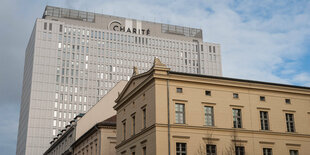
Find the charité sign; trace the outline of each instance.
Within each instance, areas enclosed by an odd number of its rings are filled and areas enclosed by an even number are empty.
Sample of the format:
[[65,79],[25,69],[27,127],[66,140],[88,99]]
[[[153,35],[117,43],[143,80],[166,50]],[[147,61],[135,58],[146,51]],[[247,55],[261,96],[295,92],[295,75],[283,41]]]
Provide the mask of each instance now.
[[125,32],[135,34],[149,35],[150,34],[150,30],[149,29],[145,29],[129,28],[125,28],[125,26],[121,26],[123,25],[118,21],[115,20],[109,23],[111,24],[108,25],[108,29],[111,30]]

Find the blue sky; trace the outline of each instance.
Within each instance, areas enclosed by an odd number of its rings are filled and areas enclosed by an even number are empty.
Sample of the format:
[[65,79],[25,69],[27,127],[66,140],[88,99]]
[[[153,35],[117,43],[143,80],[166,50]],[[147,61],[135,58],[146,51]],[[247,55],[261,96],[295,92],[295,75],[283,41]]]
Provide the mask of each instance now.
[[50,5],[95,12],[125,17],[199,28],[203,29],[203,33],[204,41],[213,42],[221,44],[222,54],[223,75],[229,77],[248,79],[289,84],[305,86],[310,86],[310,2],[305,0],[263,0],[259,1],[255,0],[220,0],[216,1],[208,0],[190,0],[142,1],[136,0],[132,1],[124,0],[111,1],[99,0],[54,0],[50,1],[44,0],[39,1],[31,0],[24,1],[18,0],[3,0],[0,6],[0,16],[2,21],[0,25],[1,38],[0,39],[1,54],[0,59],[0,93],[1,97],[0,106],[0,113],[7,118],[0,121],[0,146],[1,154],[15,154],[20,100],[21,95],[22,83],[24,56],[25,49],[36,18],[40,18],[46,5]]

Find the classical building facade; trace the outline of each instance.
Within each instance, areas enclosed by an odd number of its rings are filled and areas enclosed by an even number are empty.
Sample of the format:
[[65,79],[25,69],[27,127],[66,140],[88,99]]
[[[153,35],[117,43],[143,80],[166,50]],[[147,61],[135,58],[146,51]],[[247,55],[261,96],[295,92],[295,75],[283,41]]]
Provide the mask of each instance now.
[[117,134],[116,155],[123,155],[164,155],[192,155],[201,154],[214,155],[218,154],[229,155],[233,154],[242,155],[246,154],[281,155],[307,155],[310,151],[310,88],[305,87],[263,82],[204,75],[184,73],[172,71],[157,59],[155,59],[153,67],[148,71],[140,74],[136,73],[127,84],[118,98],[114,107],[117,112]]
[[78,138],[76,142],[72,144],[72,151],[73,151],[72,155],[115,155],[116,153],[115,149],[116,141],[116,115],[113,116],[103,121],[98,123],[90,129],[84,134],[79,138]]
[[203,42],[201,29],[192,28],[125,18],[69,9],[47,6],[42,17],[36,20],[25,54],[24,77],[18,134],[17,155],[35,155],[42,154],[49,146],[49,141],[79,113],[84,113],[96,103],[120,80],[127,80],[132,76],[132,66],[138,66],[141,71],[147,71],[151,66],[152,59],[157,56],[163,60],[172,70],[190,73],[222,76],[221,61],[221,50],[219,44]]

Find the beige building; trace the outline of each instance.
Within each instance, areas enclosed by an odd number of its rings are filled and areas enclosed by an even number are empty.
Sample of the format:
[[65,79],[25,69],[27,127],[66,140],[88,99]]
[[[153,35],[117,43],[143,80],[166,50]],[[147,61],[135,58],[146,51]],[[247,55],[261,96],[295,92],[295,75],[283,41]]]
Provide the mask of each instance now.
[[71,146],[73,151],[73,155],[115,155],[116,135],[116,115],[115,115],[111,117],[102,122],[97,123],[97,124],[90,129],[84,134],[75,142],[74,142],[72,146]]
[[50,147],[45,151],[44,155],[61,155],[59,154],[70,155],[75,151],[74,154],[93,154],[96,152],[99,154],[105,153],[112,154],[111,151],[115,153],[115,146],[116,136],[115,132],[116,128],[115,124],[113,126],[113,120],[115,122],[116,117],[111,117],[117,114],[113,107],[116,103],[114,102],[118,95],[124,87],[128,81],[119,81],[106,95],[85,114],[80,114],[66,126],[66,128],[61,130],[57,136],[50,142]]
[[232,154],[271,155],[305,155],[310,154],[310,87],[305,87],[263,82],[204,75],[192,74],[171,71],[156,58],[153,67],[147,72],[133,76],[117,99],[114,108],[117,112],[117,134],[116,155],[123,155],[197,155],[203,154],[212,155],[218,154],[228,155]]

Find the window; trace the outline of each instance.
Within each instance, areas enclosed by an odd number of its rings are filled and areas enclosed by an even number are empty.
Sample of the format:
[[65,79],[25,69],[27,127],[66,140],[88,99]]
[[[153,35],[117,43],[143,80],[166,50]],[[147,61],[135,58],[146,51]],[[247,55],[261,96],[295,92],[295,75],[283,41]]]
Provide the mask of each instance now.
[[266,101],[265,96],[260,96],[260,101]]
[[135,155],[135,152],[132,152],[132,155]]
[[178,93],[182,93],[183,91],[183,89],[181,88],[176,88],[177,92]]
[[289,99],[285,99],[285,103],[287,104],[291,104],[291,100]]
[[135,115],[132,115],[132,134],[135,135]]
[[261,125],[261,130],[269,130],[269,123],[268,116],[268,112],[264,111],[260,111],[260,115]]
[[62,32],[63,26],[64,25],[60,25],[59,30],[59,32]]
[[212,145],[208,144],[206,146],[206,152],[207,154],[205,155],[216,155],[216,145]]
[[290,155],[298,155],[298,150],[290,150]]
[[233,109],[233,127],[236,128],[242,128],[241,112],[241,109]]
[[211,96],[211,91],[207,91],[209,90],[205,91],[205,95],[207,96]]
[[263,148],[263,155],[272,155],[272,149],[270,148]]
[[186,155],[186,143],[176,143],[176,155]]
[[244,147],[242,146],[237,146],[236,145],[235,150],[236,155],[244,155],[245,154]]
[[233,93],[233,98],[237,99],[238,97],[239,99],[239,94],[237,93]]
[[184,106],[185,106],[184,104],[176,103],[175,106],[175,117],[176,123],[180,124],[184,124],[185,122],[185,111]]
[[125,141],[126,137],[126,120],[125,120],[121,123],[123,123],[123,138]]
[[205,116],[205,125],[210,126],[214,126],[214,118],[213,107],[209,106],[205,106],[204,108]]
[[45,21],[44,26],[44,30],[47,30],[47,23]]
[[49,23],[49,29],[51,32],[52,28],[52,23]]
[[289,113],[286,113],[286,119],[287,131],[290,132],[295,132],[294,121],[294,115]]
[[145,108],[142,110],[143,114],[143,128],[146,128],[146,108]]
[[142,152],[143,154],[141,155],[146,155],[146,147],[143,147]]

